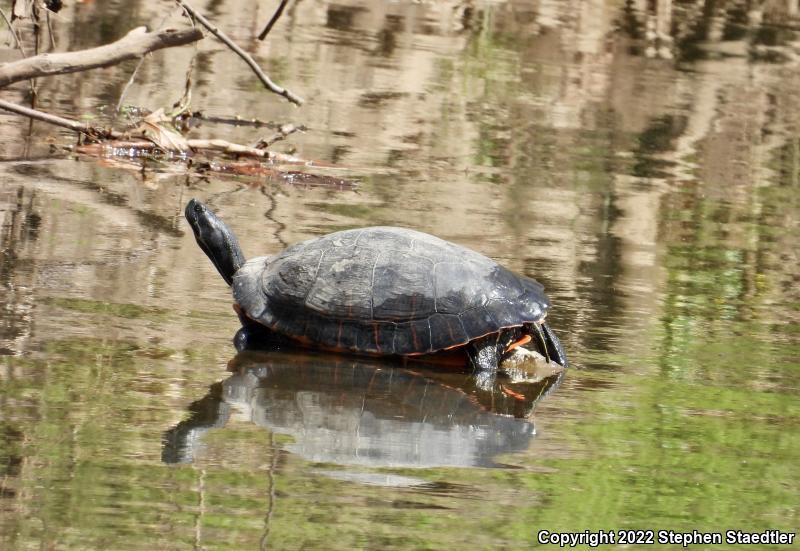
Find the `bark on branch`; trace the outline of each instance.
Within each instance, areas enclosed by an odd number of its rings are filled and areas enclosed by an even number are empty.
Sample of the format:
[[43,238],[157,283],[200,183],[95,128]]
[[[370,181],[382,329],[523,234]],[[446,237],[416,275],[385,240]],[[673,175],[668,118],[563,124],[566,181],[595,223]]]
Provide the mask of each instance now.
[[155,32],[148,32],[144,26],[131,30],[126,36],[113,43],[90,49],[73,52],[49,54],[43,54],[9,63],[0,66],[0,88],[4,87],[16,82],[38,77],[70,73],[114,65],[126,60],[139,58],[150,52],[164,48],[183,45],[203,39],[203,33],[197,28],[178,29],[170,28]]

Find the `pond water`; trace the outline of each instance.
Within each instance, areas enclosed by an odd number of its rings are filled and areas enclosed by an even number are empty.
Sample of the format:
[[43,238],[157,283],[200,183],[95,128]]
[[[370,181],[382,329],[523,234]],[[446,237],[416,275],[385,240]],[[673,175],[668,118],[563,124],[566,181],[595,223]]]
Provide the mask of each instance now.
[[[256,57],[275,79],[308,101],[300,110],[265,92],[243,63],[210,37],[193,47],[157,52],[143,61],[123,101],[149,109],[171,106],[181,95],[187,67],[194,57],[192,106],[208,115],[304,124],[308,129],[273,148],[339,167],[305,171],[358,182],[355,188],[320,181],[187,175],[172,164],[65,153],[75,136],[0,111],[0,549],[521,549],[541,546],[538,533],[634,529],[700,532],[797,530],[800,487],[800,160],[800,20],[797,2],[734,3],[485,0],[420,2],[298,0],[292,3],[264,44],[254,39],[275,8],[270,2],[194,2]],[[181,210],[191,196],[207,202],[233,226],[247,255],[275,253],[291,243],[335,230],[380,224],[412,227],[470,247],[544,283],[554,304],[549,319],[573,364],[566,374],[507,381],[503,393],[478,388],[461,372],[304,352],[238,354],[230,342],[238,327],[226,286],[195,242]],[[59,51],[109,43],[135,26],[177,19],[170,2],[71,2],[50,22]],[[136,62],[98,71],[39,80],[37,106],[45,111],[108,123]],[[251,143],[275,130],[205,121],[192,136]],[[27,83],[1,91],[0,98],[23,103],[30,93]],[[7,44],[0,49],[3,62],[20,55]]]

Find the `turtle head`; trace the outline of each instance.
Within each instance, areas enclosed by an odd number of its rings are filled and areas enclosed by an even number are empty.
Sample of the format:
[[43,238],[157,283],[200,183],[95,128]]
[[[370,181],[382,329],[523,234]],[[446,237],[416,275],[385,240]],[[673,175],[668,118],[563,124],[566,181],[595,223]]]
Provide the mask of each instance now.
[[185,216],[194,233],[197,243],[210,259],[227,283],[231,286],[234,275],[245,262],[245,259],[237,239],[229,227],[205,205],[196,199],[191,199],[185,209]]

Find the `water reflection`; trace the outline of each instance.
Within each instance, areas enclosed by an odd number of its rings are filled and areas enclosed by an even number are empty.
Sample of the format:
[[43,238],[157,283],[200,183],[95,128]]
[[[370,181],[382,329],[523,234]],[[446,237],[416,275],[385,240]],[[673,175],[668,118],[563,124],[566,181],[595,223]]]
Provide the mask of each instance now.
[[232,376],[211,386],[206,396],[190,405],[190,417],[165,433],[162,460],[168,463],[192,463],[203,452],[203,435],[211,429],[224,427],[234,412],[273,432],[291,436],[295,441],[286,448],[310,461],[376,467],[493,466],[498,455],[527,449],[536,433],[531,417],[537,403],[557,387],[565,372],[561,371],[541,379],[515,382],[508,378],[487,389],[479,387],[470,375],[426,366],[400,367],[381,362],[297,351],[243,351],[229,363]]
[[[730,525],[754,531],[797,526],[800,370],[800,230],[800,85],[797,2],[734,3],[538,1],[389,3],[376,0],[293,2],[265,44],[253,38],[275,6],[233,0],[199,4],[248,48],[280,83],[310,98],[302,110],[266,98],[248,70],[218,44],[204,40],[195,63],[195,108],[217,117],[245,116],[309,126],[277,149],[351,168],[332,176],[360,180],[357,191],[216,177],[201,181],[119,170],[118,165],[50,158],[53,128],[0,114],[3,231],[0,235],[0,548],[255,548],[265,529],[257,515],[275,503],[269,539],[287,548],[529,548],[540,525],[578,532],[592,526],[641,528],[657,521],[671,529],[715,531]],[[474,248],[544,282],[554,303],[553,318],[577,366],[555,395],[536,408],[536,440],[507,442],[528,449],[512,456],[519,469],[414,469],[412,477],[463,491],[399,490],[401,470],[310,465],[302,458],[305,434],[350,421],[339,437],[354,440],[362,398],[373,423],[401,423],[379,417],[382,399],[417,426],[400,397],[423,386],[487,422],[499,412],[517,415],[511,425],[530,424],[526,403],[499,392],[481,394],[448,374],[396,368],[391,388],[372,371],[385,396],[327,385],[301,388],[309,361],[326,364],[328,374],[358,371],[350,361],[315,358],[281,374],[259,379],[287,360],[273,355],[235,373],[218,374],[235,321],[224,286],[180,225],[180,209],[189,195],[212,201],[260,254],[340,229],[373,225],[408,225]],[[52,20],[60,51],[95,46],[140,24],[159,26],[165,2],[71,2]],[[114,105],[136,64],[37,81],[41,109],[77,118]],[[125,101],[151,109],[172,104],[182,91],[190,52],[164,51],[145,60]],[[204,122],[193,136],[249,143],[272,130]],[[303,396],[313,401],[315,427],[268,417],[267,406],[277,404],[312,424]],[[173,460],[195,462],[165,467],[161,437],[199,397],[184,422],[171,431]],[[21,102],[28,85],[3,90],[4,99]],[[393,477],[369,487],[360,471]],[[274,449],[293,439],[296,454]],[[70,143],[74,137],[56,134],[55,143]],[[4,61],[20,57],[6,46]]]

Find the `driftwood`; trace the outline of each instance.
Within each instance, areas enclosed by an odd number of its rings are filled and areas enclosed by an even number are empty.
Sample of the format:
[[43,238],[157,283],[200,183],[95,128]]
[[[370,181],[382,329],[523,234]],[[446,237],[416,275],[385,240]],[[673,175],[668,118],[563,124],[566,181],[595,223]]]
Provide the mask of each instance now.
[[8,63],[0,66],[0,89],[13,83],[31,78],[78,72],[96,68],[112,66],[126,60],[137,59],[150,52],[164,48],[183,45],[203,39],[202,31],[194,28],[178,29],[170,28],[155,32],[147,32],[146,27],[139,27],[129,32],[125,37],[111,44],[76,52],[43,54]]

